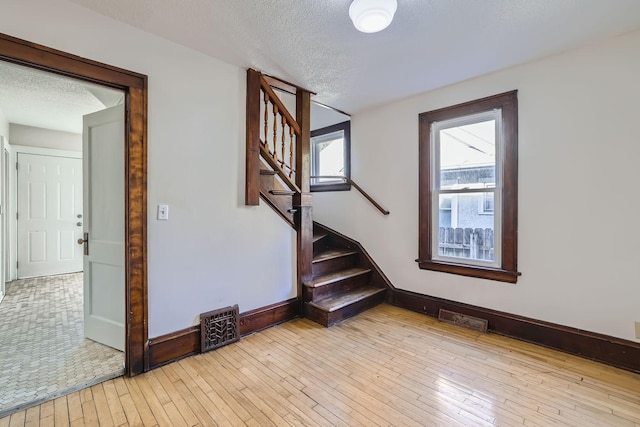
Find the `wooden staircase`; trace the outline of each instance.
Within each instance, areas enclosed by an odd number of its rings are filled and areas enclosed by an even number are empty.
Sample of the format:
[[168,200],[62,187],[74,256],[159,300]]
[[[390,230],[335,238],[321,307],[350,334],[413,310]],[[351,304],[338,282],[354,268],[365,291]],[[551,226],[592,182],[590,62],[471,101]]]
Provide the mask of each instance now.
[[[310,91],[249,69],[247,73],[247,109],[245,205],[259,205],[259,199],[264,200],[286,221],[296,230],[296,285],[298,298],[302,298],[301,307],[303,315],[325,326],[329,326],[355,315],[382,302],[391,285],[359,244],[322,225],[312,223],[312,197],[310,191]],[[292,94],[296,97],[295,117],[289,111],[275,90]]]
[[320,224],[314,223],[312,274],[312,280],[303,283],[304,316],[312,320],[328,327],[377,305],[384,301],[388,287],[386,279],[358,243]]
[[286,221],[295,229],[294,215],[297,210],[293,208],[293,198],[295,191],[290,190],[278,177],[276,171],[268,168],[266,165],[262,165],[260,172],[260,196]]

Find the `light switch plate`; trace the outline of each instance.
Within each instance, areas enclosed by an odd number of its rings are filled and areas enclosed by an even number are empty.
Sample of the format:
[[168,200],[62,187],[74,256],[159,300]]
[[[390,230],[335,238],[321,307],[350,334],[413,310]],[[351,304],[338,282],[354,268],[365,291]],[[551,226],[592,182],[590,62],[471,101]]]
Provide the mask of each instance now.
[[168,220],[169,214],[169,206],[167,205],[158,205],[157,212],[157,219],[160,220]]
[[635,322],[635,334],[636,338],[640,339],[640,322]]

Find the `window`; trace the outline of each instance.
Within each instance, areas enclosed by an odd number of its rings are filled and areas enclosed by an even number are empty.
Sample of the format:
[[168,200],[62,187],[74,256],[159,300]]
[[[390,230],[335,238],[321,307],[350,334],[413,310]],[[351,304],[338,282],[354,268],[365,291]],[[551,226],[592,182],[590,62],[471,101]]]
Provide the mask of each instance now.
[[420,210],[419,215],[419,268],[515,283],[519,274],[517,267],[517,92],[514,91],[474,101],[420,114],[419,123]]
[[494,214],[494,192],[484,192],[480,201],[478,214]]
[[346,179],[350,178],[350,120],[345,122],[319,129],[311,132],[311,176],[317,178],[311,178],[311,191],[337,191],[350,189],[350,182]]

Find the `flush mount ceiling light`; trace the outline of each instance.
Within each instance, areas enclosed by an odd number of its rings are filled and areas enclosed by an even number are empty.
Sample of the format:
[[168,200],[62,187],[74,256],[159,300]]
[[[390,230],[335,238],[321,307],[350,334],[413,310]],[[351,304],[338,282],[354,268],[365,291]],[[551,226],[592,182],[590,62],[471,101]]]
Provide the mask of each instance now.
[[354,0],[351,4],[349,10],[349,15],[356,29],[365,33],[374,33],[383,30],[389,26],[393,18],[397,8],[397,0]]

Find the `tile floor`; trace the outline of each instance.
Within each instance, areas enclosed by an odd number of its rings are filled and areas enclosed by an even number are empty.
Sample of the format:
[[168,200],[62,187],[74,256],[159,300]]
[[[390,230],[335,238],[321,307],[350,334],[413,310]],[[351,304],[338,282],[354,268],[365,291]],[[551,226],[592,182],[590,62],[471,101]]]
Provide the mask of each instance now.
[[83,298],[82,273],[17,280],[6,284],[6,294],[0,305],[0,417],[14,411],[123,374],[124,353],[84,338],[83,327]]

